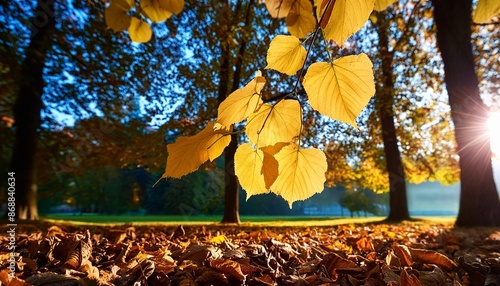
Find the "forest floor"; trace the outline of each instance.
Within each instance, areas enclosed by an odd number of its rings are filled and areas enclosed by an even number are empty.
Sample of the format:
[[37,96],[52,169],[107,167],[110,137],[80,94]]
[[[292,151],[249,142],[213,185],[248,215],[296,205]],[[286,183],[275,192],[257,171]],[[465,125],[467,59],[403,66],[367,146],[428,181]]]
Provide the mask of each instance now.
[[382,221],[367,223],[350,223],[325,226],[314,226],[307,224],[279,227],[274,224],[264,225],[245,224],[241,225],[204,224],[197,225],[123,224],[109,225],[56,223],[52,221],[43,221],[32,224],[24,223],[12,228],[4,224],[0,228],[0,285],[225,285],[454,285],[500,285],[500,228],[453,228],[452,222],[420,221],[389,224]]

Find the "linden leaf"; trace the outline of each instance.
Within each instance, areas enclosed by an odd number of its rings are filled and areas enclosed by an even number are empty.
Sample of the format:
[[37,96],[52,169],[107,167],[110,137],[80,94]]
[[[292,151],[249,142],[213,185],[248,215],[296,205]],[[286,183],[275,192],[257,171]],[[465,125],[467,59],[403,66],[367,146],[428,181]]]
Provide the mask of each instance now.
[[291,209],[293,202],[306,199],[317,193],[321,192],[324,188],[324,184],[326,180],[327,163],[325,154],[320,150],[315,148],[303,149],[296,144],[292,144],[284,147],[274,156],[278,162],[279,166],[279,173],[277,178],[271,187],[271,191],[283,197],[289,204]]
[[322,5],[318,7],[317,12],[318,19],[321,19],[321,15],[325,13],[325,9],[328,7],[327,16],[324,18],[326,22],[320,24],[324,31],[324,34],[327,40],[333,40],[342,46],[346,39],[363,27],[373,10],[375,0],[337,0],[328,6],[328,2],[327,0],[323,0]]
[[399,0],[375,0],[374,6],[373,10],[379,12],[384,10],[389,6],[398,1]]
[[283,147],[288,145],[290,143],[280,142],[272,146],[267,146],[260,149],[263,151],[264,156],[262,172],[265,181],[266,189],[270,189],[271,186],[275,181],[278,175],[279,170],[278,161],[274,157],[275,154],[280,151]]
[[375,92],[375,87],[371,61],[364,53],[357,56],[348,56],[337,59],[332,64],[324,62],[315,63],[310,66],[304,78],[303,85],[306,91],[310,105],[317,111],[334,119],[345,122],[357,128],[355,120],[361,111],[366,105]]
[[140,6],[142,10],[142,11],[146,16],[148,18],[152,21],[157,23],[160,22],[165,21],[172,16],[172,13],[162,7],[161,6],[160,2],[156,0],[141,0],[140,2]]
[[127,13],[130,7],[126,8],[123,4],[128,2],[123,1],[113,1],[105,10],[105,21],[107,26],[115,32],[119,32],[128,29],[131,23],[131,17]]
[[274,69],[280,72],[284,73],[288,75],[294,75],[303,65],[307,54],[306,50],[302,45],[299,39],[295,36],[277,35],[271,42],[268,50],[267,57],[267,63],[266,69]]
[[265,3],[266,7],[270,14],[272,18],[282,18],[287,16],[295,0],[266,0]]
[[314,30],[316,25],[316,20],[312,13],[313,9],[312,3],[308,0],[296,0],[287,16],[286,23],[288,30],[292,35],[298,38],[302,38]]
[[132,17],[130,26],[128,29],[130,37],[133,42],[138,42],[143,43],[147,42],[151,39],[152,35],[152,30],[149,24],[146,22],[134,17]]
[[218,107],[218,122],[223,125],[226,126],[242,121],[261,106],[263,102],[260,96],[260,92],[264,86],[266,81],[264,77],[260,76],[256,76],[253,80],[249,82],[246,86],[235,91],[228,96]]
[[123,10],[128,11],[134,6],[135,2],[135,0],[113,0],[112,2],[122,8]]
[[177,15],[178,14],[182,11],[185,4],[185,1],[183,0],[159,0],[159,3],[160,7],[172,13]]
[[165,173],[163,175],[164,178],[170,177],[175,178],[179,178],[198,169],[199,166],[208,160],[212,161],[221,155],[226,146],[231,142],[231,136],[226,136],[231,133],[232,129],[226,130],[214,130],[214,121],[208,123],[206,127],[200,132],[193,136],[182,136],[177,139],[175,143],[167,145],[168,155]]
[[247,200],[254,195],[269,193],[269,191],[265,184],[264,177],[262,173],[264,155],[261,150],[253,148],[251,143],[244,143],[237,148],[234,156],[235,172],[242,187],[247,192]]
[[250,115],[247,121],[246,133],[251,142],[259,148],[275,144],[279,142],[290,142],[292,139],[300,134],[301,124],[301,108],[299,102],[295,100],[282,100],[275,105],[267,104],[263,104],[258,111]]
[[473,14],[473,21],[476,23],[486,23],[490,22],[492,18],[496,15],[500,13],[500,1],[496,0],[479,0]]

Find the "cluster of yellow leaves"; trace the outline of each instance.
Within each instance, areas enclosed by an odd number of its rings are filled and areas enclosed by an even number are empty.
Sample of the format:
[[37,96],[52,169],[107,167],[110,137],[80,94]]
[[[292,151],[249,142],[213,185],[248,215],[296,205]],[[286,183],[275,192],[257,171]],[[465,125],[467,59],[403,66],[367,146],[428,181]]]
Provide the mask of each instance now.
[[[150,25],[145,19],[156,23],[165,21],[174,14],[179,14],[182,10],[184,6],[184,0],[141,0],[138,7],[135,6],[135,0],[112,0],[110,4],[105,11],[105,20],[108,27],[116,32],[127,30],[132,41],[143,43],[148,42],[152,36],[152,30]],[[133,12],[138,12],[132,16]]]
[[272,191],[280,195],[291,204],[295,201],[306,199],[314,194],[323,190],[327,167],[325,154],[321,151],[313,148],[306,149],[302,148],[295,142],[301,131],[301,106],[297,100],[287,99],[280,100],[275,104],[264,103],[260,93],[266,81],[258,72],[256,77],[245,86],[229,95],[219,106],[217,120],[211,122],[199,133],[193,136],[181,137],[174,143],[167,146],[169,155],[164,177],[170,177],[177,178],[196,170],[199,166],[209,160],[212,161],[219,156],[230,142],[231,127],[227,127],[247,119],[245,133],[250,141],[239,146],[235,155],[235,171],[241,185],[247,191],[247,197]]
[[[272,104],[263,102],[260,94],[266,82],[259,72],[246,86],[237,90],[228,96],[219,106],[217,120],[209,123],[205,129],[195,136],[182,137],[167,147],[169,154],[166,171],[164,177],[178,178],[197,169],[200,165],[219,156],[230,142],[231,125],[247,120],[244,130],[249,142],[239,145],[235,155],[235,172],[248,198],[254,195],[273,192],[283,197],[292,206],[293,202],[306,199],[323,190],[326,179],[327,165],[325,153],[317,148],[303,148],[299,145],[302,126],[302,109],[298,100],[283,98]],[[316,19],[312,14],[313,8],[309,0],[267,0],[266,5],[271,15],[278,18],[287,17],[287,25],[292,35],[278,35],[271,42],[267,56],[267,68],[292,76],[305,67],[307,52],[300,39],[315,29],[322,29],[326,38],[341,43],[364,25],[374,7],[375,0],[362,1],[326,0],[317,3],[318,19],[322,19],[320,25],[316,26]],[[375,92],[374,79],[371,60],[364,54],[338,58],[330,62],[314,62],[307,70],[302,83],[306,91],[310,106],[324,115],[347,123],[357,128],[355,120]]]

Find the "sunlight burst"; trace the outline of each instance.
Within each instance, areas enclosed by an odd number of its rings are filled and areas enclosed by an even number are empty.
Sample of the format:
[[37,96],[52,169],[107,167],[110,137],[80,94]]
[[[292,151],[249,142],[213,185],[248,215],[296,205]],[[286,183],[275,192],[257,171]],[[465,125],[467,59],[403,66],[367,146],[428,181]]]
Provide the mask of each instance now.
[[500,112],[493,112],[495,113],[490,113],[489,118],[487,122],[490,137],[490,141],[491,149],[495,158],[500,159]]

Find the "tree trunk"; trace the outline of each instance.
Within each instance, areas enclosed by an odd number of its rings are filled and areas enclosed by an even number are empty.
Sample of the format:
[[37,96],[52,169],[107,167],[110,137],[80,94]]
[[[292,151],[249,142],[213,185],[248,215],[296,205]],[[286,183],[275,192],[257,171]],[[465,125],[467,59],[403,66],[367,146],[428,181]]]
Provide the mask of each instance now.
[[389,175],[389,214],[387,220],[396,221],[409,220],[410,218],[408,207],[405,177],[396,131],[394,120],[394,112],[393,110],[395,89],[394,91],[393,71],[392,67],[393,53],[389,51],[389,41],[388,34],[389,24],[385,19],[383,12],[379,14],[378,32],[379,36],[379,49],[380,57],[382,62],[380,71],[381,77],[378,81],[376,92],[376,107],[382,126],[382,135],[386,165],[386,169]]
[[19,80],[20,85],[19,90],[14,107],[15,129],[15,140],[11,162],[11,171],[15,172],[16,186],[16,198],[17,218],[21,220],[31,219],[32,220],[38,219],[37,193],[36,176],[36,158],[38,139],[38,130],[41,124],[42,95],[45,84],[43,78],[43,70],[47,53],[50,48],[50,38],[53,32],[55,26],[54,11],[54,0],[43,1],[39,0],[30,26],[31,32],[31,41],[26,50],[26,57],[21,67],[21,72]]
[[[239,212],[239,183],[234,170],[234,157],[238,144],[238,136],[234,133],[231,137],[231,142],[229,146],[225,148],[226,176],[225,203],[223,218],[221,222],[226,223],[240,223]],[[241,42],[238,52],[233,76],[231,92],[232,92],[238,89],[240,84],[244,56],[247,44],[247,40],[245,37]],[[250,27],[249,25],[251,18],[251,12],[254,2],[253,0],[249,2],[246,13],[245,23],[245,27]],[[242,3],[242,1],[238,1],[237,5],[236,14],[237,14]],[[219,88],[219,104],[223,100],[221,90]],[[227,55],[226,59],[229,59],[229,51],[223,50],[223,54]],[[222,68],[227,69],[227,75],[229,80],[229,66],[225,66]],[[222,88],[228,89],[227,82]],[[238,14],[234,17],[238,18]],[[227,63],[224,61],[223,65]],[[225,100],[226,95],[224,95]]]
[[239,212],[239,183],[234,170],[234,155],[238,146],[237,134],[231,135],[231,140],[230,144],[226,147],[225,152],[225,158],[226,166],[225,164],[226,176],[225,200],[224,209],[224,214],[221,222],[226,223],[240,223]]
[[459,211],[456,223],[457,226],[500,226],[500,204],[492,171],[490,140],[486,123],[488,116],[488,110],[482,101],[480,97],[471,41],[471,0],[435,0],[433,4],[435,8],[434,16],[437,28],[437,41],[444,64],[445,79],[451,110],[452,119],[455,126],[455,137],[460,158],[461,180],[461,189]]

